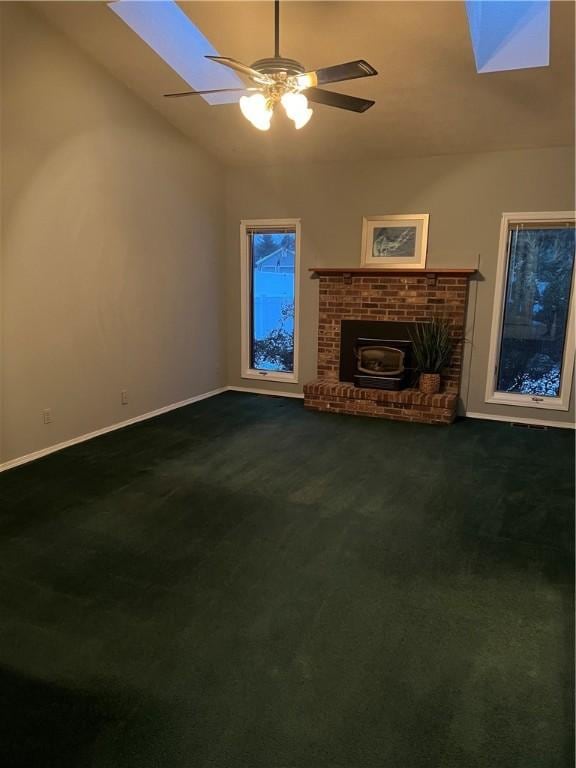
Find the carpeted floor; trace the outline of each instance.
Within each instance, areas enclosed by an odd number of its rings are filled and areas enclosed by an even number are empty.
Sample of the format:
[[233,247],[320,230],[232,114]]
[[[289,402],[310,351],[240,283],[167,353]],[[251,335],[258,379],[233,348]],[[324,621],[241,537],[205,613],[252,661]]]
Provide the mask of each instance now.
[[538,431],[468,420],[449,427],[433,427],[305,412],[300,401],[228,393],[73,448],[0,476],[0,766],[7,768],[567,768],[572,765],[572,602],[573,434],[568,430]]

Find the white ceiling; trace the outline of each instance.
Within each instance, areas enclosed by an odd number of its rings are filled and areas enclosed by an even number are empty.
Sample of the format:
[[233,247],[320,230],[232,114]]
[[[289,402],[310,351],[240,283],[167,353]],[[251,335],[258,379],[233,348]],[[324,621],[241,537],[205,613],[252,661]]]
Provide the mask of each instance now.
[[[379,70],[379,76],[331,86],[336,90],[376,100],[376,105],[364,114],[356,114],[317,105],[311,122],[299,132],[278,112],[268,133],[257,132],[241,115],[237,105],[210,106],[198,97],[171,100],[162,98],[163,92],[189,89],[184,82],[102,2],[39,2],[32,5],[187,135],[224,162],[235,165],[412,156],[572,144],[574,136],[574,3],[558,1],[552,3],[550,67],[477,75],[464,5],[460,0],[411,2],[311,2],[291,0],[282,4],[281,54],[301,61],[308,69],[364,58]],[[181,6],[221,53],[247,63],[273,54],[273,3],[232,1],[180,2]]]

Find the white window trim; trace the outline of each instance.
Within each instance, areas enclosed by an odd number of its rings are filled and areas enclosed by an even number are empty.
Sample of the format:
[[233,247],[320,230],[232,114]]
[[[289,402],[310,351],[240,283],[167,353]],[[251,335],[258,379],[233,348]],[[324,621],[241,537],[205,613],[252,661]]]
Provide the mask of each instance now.
[[561,390],[559,397],[544,397],[511,393],[503,393],[496,390],[504,309],[505,294],[508,269],[508,234],[510,224],[538,221],[574,220],[575,211],[563,212],[535,212],[503,213],[501,223],[491,337],[485,402],[503,405],[521,406],[547,410],[568,411],[573,378],[575,354],[576,288],[576,265],[573,271],[573,278],[570,296],[562,370]]
[[[255,220],[241,220],[240,229],[241,273],[241,374],[242,378],[285,383],[298,383],[299,353],[299,336],[300,314],[299,310],[300,290],[300,219],[253,219]],[[250,368],[250,279],[248,241],[247,230],[256,227],[268,228],[283,227],[294,227],[295,231],[294,319],[294,370],[290,373],[262,371]]]

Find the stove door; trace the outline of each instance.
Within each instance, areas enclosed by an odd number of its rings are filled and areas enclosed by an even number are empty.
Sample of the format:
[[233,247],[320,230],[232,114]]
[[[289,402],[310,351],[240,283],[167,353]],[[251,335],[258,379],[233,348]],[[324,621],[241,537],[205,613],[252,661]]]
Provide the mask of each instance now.
[[400,376],[404,371],[404,351],[393,347],[383,345],[381,346],[361,346],[357,348],[357,366],[358,372],[375,376]]

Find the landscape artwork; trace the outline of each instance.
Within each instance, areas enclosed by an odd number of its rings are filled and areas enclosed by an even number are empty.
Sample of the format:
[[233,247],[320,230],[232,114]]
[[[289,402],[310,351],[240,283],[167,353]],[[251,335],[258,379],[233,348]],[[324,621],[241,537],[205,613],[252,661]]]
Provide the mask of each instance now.
[[413,269],[424,268],[426,261],[429,214],[399,214],[363,217],[361,264],[366,267],[375,267],[383,269]]
[[416,245],[416,233],[417,231],[415,226],[401,226],[399,227],[376,227],[373,231],[373,236],[372,255],[376,258],[397,257],[410,258],[414,258]]

